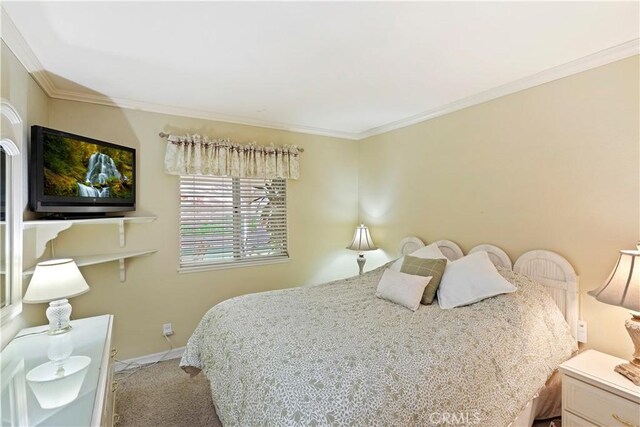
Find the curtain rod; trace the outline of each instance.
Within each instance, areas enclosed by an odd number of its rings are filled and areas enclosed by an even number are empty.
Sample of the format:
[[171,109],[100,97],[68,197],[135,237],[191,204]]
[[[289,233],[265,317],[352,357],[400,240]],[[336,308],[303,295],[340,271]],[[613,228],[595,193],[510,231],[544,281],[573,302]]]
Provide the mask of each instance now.
[[[171,135],[163,132],[159,132],[159,136],[162,138],[166,138],[167,137]],[[303,152],[305,151],[304,148],[299,147],[297,148],[299,152]]]

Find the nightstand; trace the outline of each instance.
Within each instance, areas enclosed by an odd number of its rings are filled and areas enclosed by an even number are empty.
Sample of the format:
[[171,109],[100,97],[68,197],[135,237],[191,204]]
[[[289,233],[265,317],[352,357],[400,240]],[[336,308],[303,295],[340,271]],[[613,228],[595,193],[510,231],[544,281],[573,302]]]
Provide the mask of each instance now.
[[[113,426],[115,392],[112,363],[115,352],[111,350],[113,315],[105,315],[71,321],[72,330],[64,334],[52,336],[47,335],[48,325],[24,329],[1,351],[1,401],[2,425],[29,426],[47,425],[52,426]],[[57,368],[52,368],[53,360],[58,361]]]
[[615,426],[629,427],[634,426],[640,427],[640,387],[635,385],[629,380],[613,370],[615,366],[628,361],[593,350],[588,350],[561,364],[559,369],[562,374],[562,427]]

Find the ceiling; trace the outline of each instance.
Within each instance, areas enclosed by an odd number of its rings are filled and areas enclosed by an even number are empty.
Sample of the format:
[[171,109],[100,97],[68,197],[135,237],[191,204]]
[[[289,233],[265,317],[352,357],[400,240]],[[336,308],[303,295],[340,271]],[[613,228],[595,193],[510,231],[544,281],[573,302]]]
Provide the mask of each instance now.
[[640,2],[182,2],[20,2],[3,0],[3,38],[50,96],[132,108],[358,139],[436,116],[638,53]]

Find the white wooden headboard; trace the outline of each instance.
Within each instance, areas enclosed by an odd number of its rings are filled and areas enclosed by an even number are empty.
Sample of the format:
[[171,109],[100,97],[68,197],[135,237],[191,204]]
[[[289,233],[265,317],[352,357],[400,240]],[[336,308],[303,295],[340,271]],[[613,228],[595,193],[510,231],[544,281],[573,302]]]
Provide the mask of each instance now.
[[[573,337],[577,339],[579,308],[578,290],[579,280],[571,264],[563,257],[555,252],[544,250],[535,250],[527,252],[520,256],[512,266],[511,259],[503,250],[496,246],[484,243],[473,248],[468,252],[486,251],[494,265],[526,275],[544,286],[564,316],[569,325]],[[448,240],[441,240],[436,242],[443,254],[451,261],[461,258],[464,254],[457,244]],[[413,236],[402,239],[399,249],[399,256],[408,254],[426,245],[421,239]]]

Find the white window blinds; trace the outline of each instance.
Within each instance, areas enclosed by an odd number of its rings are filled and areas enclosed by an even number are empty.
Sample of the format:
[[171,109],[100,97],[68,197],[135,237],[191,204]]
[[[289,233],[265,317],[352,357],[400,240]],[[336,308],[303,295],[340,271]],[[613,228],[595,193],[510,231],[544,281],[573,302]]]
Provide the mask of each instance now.
[[232,264],[238,265],[254,263],[271,262],[288,258],[287,237],[286,180],[280,179],[235,178],[207,176],[181,176],[180,181],[180,271],[198,270]]

